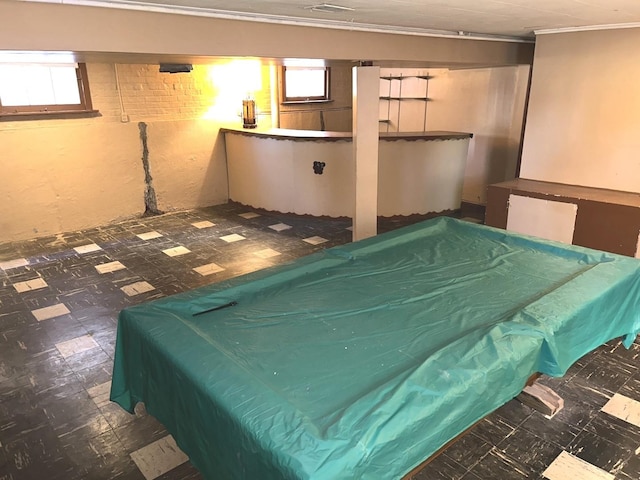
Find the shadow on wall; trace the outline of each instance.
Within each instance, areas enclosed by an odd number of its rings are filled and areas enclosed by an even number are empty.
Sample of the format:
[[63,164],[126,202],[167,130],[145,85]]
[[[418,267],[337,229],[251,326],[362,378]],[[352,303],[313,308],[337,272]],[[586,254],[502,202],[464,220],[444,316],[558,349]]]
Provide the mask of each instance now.
[[[228,176],[224,134],[218,133],[217,137],[214,143],[210,158],[205,171],[202,186],[197,203],[200,206],[210,206],[212,195],[211,188],[216,188],[217,190],[213,196],[217,199],[221,199],[215,204],[224,203],[229,200]],[[223,183],[220,179],[224,179]]]
[[511,141],[510,137],[494,137],[491,147],[487,153],[490,160],[488,165],[487,178],[488,184],[500,182],[514,178],[516,173],[517,161],[519,145]]
[[518,144],[513,142],[509,137],[478,134],[474,136],[470,144],[465,179],[463,200],[473,203],[486,204],[486,186],[492,184],[515,178],[518,154]]
[[226,202],[228,198],[228,192],[224,146],[216,146],[220,124],[213,120],[191,119],[189,120],[161,121],[148,122],[148,131],[149,166],[157,199],[157,209],[168,212],[209,206]]

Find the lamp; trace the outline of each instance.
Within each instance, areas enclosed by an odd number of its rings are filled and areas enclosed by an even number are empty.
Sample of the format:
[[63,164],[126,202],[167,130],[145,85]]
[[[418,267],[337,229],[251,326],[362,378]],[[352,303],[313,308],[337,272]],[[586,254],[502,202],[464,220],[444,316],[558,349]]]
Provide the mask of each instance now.
[[243,128],[257,128],[255,109],[255,100],[248,95],[242,102],[243,106],[242,110]]

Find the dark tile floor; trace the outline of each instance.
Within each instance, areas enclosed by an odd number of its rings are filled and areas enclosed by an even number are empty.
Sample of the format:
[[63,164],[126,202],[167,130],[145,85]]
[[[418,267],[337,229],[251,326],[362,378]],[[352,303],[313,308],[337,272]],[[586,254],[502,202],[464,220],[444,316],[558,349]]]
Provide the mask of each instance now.
[[[253,210],[231,203],[210,208],[139,219],[104,227],[17,243],[0,244],[0,355],[0,480],[145,479],[130,455],[168,435],[162,426],[141,407],[136,415],[130,415],[108,400],[118,311],[124,307],[193,288],[294,259],[321,249],[350,241],[349,220],[321,219],[263,212],[251,219],[239,216]],[[541,379],[564,397],[566,407],[551,420],[514,400],[486,418],[413,477],[417,479],[502,479],[542,478],[542,473],[564,451],[622,480],[640,480],[640,428],[600,410],[615,393],[640,402],[640,342],[627,351],[614,340],[576,363],[563,379]],[[202,479],[188,461],[155,478],[165,480]],[[422,219],[414,218],[381,222],[381,232]],[[213,263],[225,270],[203,276],[192,269]],[[189,253],[171,257],[162,250],[183,246]],[[246,239],[228,244],[220,236],[238,234]],[[109,264],[113,271],[101,275],[95,266]],[[162,236],[145,240],[136,236],[153,231]],[[314,236],[328,241],[315,245],[303,241]],[[281,223],[292,227],[279,232],[268,227]],[[583,477],[555,476],[552,480]]]

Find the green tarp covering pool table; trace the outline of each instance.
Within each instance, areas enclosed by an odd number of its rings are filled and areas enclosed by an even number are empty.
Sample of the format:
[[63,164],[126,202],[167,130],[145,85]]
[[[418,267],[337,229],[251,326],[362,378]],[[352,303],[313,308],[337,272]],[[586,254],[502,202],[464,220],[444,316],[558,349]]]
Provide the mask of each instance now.
[[401,477],[469,426],[518,394],[534,372],[561,376],[577,359],[612,338],[624,336],[628,346],[640,329],[640,260],[546,241],[446,218],[438,218],[359,242],[326,250],[293,263],[123,310],[119,319],[111,398],[130,412],[140,400],[161,421],[207,479],[389,479]]

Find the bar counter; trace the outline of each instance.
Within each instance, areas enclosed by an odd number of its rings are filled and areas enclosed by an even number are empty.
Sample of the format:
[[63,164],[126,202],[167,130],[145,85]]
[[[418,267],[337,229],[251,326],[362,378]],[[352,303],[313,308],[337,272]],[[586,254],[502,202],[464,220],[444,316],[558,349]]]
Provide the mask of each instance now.
[[[253,207],[289,213],[336,217],[353,217],[355,167],[353,159],[352,133],[277,129],[239,129],[223,128],[228,166],[230,199]],[[378,185],[378,215],[383,216],[421,214],[456,210],[460,208],[463,181],[468,148],[472,133],[435,131],[418,132],[380,133]]]

